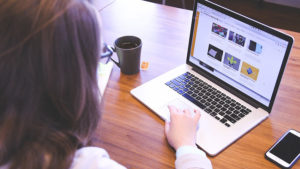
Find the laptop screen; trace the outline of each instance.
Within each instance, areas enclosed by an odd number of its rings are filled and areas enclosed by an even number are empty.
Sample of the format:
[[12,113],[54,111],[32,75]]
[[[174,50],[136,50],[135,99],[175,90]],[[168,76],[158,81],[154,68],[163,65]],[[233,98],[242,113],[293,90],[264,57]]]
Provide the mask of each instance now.
[[[194,12],[193,31],[191,35],[192,39],[190,43],[188,62],[219,79],[265,106],[269,107],[272,100],[275,97],[282,74],[285,64],[291,47],[291,42],[275,36],[272,29],[264,25],[258,23],[248,18],[239,16],[235,13],[230,11],[225,12],[221,10],[213,5],[207,5],[198,2]],[[262,28],[270,29],[271,31],[264,31]],[[259,24],[261,27],[254,27]],[[273,94],[275,90],[275,95]]]

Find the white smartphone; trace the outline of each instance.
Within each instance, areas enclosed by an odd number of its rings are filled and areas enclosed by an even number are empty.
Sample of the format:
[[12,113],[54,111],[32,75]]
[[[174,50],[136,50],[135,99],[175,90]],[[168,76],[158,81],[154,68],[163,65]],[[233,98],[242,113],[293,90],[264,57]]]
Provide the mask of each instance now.
[[299,159],[300,155],[300,134],[299,132],[292,129],[288,131],[265,153],[265,157],[269,160],[273,162],[282,168],[291,168],[296,162]]

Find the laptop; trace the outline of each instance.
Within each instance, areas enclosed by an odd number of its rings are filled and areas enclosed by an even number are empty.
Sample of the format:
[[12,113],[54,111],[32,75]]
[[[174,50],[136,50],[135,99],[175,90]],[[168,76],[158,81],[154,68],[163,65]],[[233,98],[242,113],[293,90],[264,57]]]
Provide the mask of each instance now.
[[131,94],[164,120],[169,120],[170,116],[167,106],[172,105],[180,109],[200,109],[201,115],[197,132],[196,144],[211,156],[215,156],[246,133],[248,132],[268,117],[271,112],[277,91],[294,41],[292,37],[254,20],[232,11],[209,1],[203,0],[195,0],[186,63],[141,85],[131,90]]

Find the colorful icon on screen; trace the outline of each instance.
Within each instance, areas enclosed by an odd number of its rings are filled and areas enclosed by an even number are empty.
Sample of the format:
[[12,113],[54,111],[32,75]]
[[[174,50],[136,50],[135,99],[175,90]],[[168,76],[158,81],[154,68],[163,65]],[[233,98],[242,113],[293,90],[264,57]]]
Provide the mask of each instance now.
[[245,76],[250,78],[255,81],[257,80],[259,72],[259,69],[245,62],[242,63],[241,74],[245,75]]

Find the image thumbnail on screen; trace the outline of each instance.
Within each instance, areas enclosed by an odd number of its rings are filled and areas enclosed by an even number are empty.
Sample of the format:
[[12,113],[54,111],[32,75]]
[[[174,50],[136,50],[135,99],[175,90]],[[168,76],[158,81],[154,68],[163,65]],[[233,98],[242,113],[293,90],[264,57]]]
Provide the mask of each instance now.
[[255,81],[257,80],[259,72],[259,69],[245,62],[242,63],[241,73],[247,77],[248,77],[254,80]]
[[226,38],[226,37],[228,30],[228,29],[219,25],[215,23],[213,23],[212,26],[212,32],[213,32],[225,38]]
[[250,39],[249,48],[248,46],[249,50],[250,50],[258,54],[261,54],[262,52],[262,47],[263,49],[262,45],[259,44],[251,40]]
[[232,68],[237,71],[239,70],[240,63],[240,59],[237,58],[233,56],[228,53],[225,52],[224,60],[223,63],[228,66]]
[[233,42],[241,46],[244,46],[246,39],[245,37],[236,33],[232,31],[230,31],[229,34],[229,38],[228,39]]
[[207,54],[217,60],[221,62],[222,58],[223,52],[222,50],[210,44],[209,43],[208,52]]

